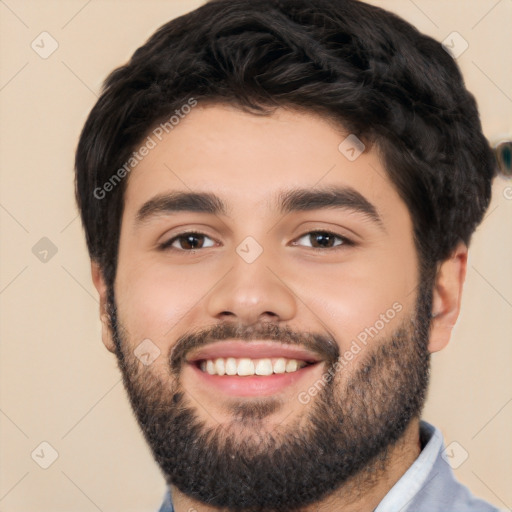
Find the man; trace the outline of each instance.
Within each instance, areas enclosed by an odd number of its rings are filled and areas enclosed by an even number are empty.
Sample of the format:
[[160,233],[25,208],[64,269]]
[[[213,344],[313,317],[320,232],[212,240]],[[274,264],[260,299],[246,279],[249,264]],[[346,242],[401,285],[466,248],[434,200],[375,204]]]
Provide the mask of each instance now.
[[170,488],[160,512],[261,511],[342,511],[480,512],[497,510],[460,486],[442,457],[443,441],[440,431],[420,419],[429,379],[430,354],[445,347],[458,317],[470,238],[489,204],[494,167],[492,154],[482,132],[474,98],[465,88],[457,66],[441,45],[390,13],[354,0],[216,0],[161,27],[127,64],[111,74],[83,129],[76,156],[76,190],[91,257],[93,282],[99,292],[104,344],[116,355],[136,418]]

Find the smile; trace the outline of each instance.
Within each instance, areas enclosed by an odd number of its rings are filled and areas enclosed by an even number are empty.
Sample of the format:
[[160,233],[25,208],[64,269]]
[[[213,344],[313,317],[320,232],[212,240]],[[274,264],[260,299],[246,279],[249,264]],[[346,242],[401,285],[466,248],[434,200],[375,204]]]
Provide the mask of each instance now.
[[307,386],[307,379],[299,388],[298,384],[319,367],[322,361],[317,354],[299,346],[283,343],[267,341],[219,341],[191,352],[187,358],[185,367],[186,371],[185,379],[191,378],[207,391],[211,390],[238,397],[261,396],[268,396],[286,390],[295,385],[297,393]]
[[199,362],[199,368],[210,375],[229,376],[251,376],[256,375],[261,376],[265,376],[295,372],[312,363],[296,359],[276,358],[270,358],[256,359],[227,357],[229,358],[222,358],[203,360]]

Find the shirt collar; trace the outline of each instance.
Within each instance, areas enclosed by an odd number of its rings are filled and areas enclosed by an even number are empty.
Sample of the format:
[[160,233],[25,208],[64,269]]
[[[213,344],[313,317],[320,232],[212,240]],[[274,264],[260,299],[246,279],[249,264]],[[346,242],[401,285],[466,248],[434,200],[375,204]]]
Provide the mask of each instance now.
[[420,423],[420,441],[422,446],[422,450],[419,456],[394,486],[390,490],[377,507],[374,512],[393,512],[404,510],[407,506],[420,490],[424,487],[437,459],[439,452],[442,448],[443,444],[443,438],[441,432],[434,426],[422,420]]

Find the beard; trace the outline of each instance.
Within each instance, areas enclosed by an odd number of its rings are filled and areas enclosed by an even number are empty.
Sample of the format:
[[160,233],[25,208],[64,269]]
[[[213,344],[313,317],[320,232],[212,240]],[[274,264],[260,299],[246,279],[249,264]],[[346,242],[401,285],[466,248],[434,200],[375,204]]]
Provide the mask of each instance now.
[[[361,492],[364,486],[371,486],[386,471],[389,451],[403,436],[412,419],[419,418],[425,401],[430,371],[430,355],[428,348],[432,294],[430,283],[422,279],[414,316],[405,319],[389,336],[376,338],[346,367],[336,372],[335,364],[340,356],[338,345],[331,335],[298,333],[269,323],[248,327],[226,323],[181,336],[169,351],[163,379],[133,356],[134,344],[117,315],[113,288],[109,290],[110,324],[125,388],[141,430],[167,482],[194,500],[232,512],[291,512],[320,501],[343,488]],[[187,351],[205,344],[228,338],[241,340],[266,339],[305,346],[325,356],[325,371],[335,376],[324,384],[300,416],[270,430],[262,420],[286,404],[271,396],[254,399],[241,398],[232,402],[232,421],[211,426],[201,419],[179,380]]]

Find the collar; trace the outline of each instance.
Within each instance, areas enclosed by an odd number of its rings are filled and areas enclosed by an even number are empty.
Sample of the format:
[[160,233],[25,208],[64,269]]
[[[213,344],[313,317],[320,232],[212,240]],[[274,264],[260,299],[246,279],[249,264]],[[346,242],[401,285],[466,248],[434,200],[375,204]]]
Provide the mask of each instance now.
[[422,450],[419,456],[394,486],[389,491],[374,512],[395,512],[398,510],[405,510],[406,506],[410,503],[422,488],[424,487],[438,457],[439,452],[442,448],[443,444],[443,438],[441,432],[434,426],[422,420],[420,422],[420,441]]

